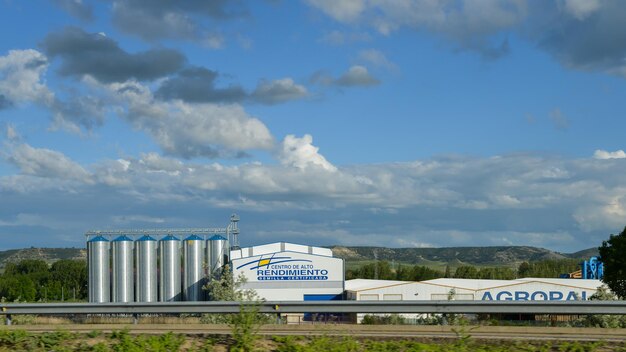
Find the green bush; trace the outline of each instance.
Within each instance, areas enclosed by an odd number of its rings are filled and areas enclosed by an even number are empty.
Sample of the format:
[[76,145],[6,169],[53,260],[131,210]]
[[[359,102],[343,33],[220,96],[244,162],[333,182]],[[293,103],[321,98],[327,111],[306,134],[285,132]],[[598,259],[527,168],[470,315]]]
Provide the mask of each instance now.
[[363,317],[362,324],[369,325],[402,325],[406,324],[406,319],[398,314],[378,315],[372,315],[368,314]]

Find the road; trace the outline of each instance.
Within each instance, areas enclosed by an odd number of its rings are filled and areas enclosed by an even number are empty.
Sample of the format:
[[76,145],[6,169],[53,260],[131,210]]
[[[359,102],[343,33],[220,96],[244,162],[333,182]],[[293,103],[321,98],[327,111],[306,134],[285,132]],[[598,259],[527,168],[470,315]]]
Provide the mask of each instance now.
[[[470,335],[475,339],[517,340],[586,341],[626,341],[626,329],[582,328],[542,327],[479,326],[466,326],[462,327],[446,326],[411,326],[407,325],[395,326],[387,325],[383,326],[342,324],[338,325],[327,324],[323,325],[264,325],[258,333],[269,336],[284,335],[319,336],[343,336],[385,338],[457,338],[463,335]],[[74,332],[89,332],[95,330],[106,332],[117,330],[127,329],[134,334],[160,334],[172,331],[176,333],[191,335],[203,334],[212,335],[230,334],[230,328],[225,325],[195,324],[139,324],[135,325],[117,324],[57,324],[53,325],[24,325],[2,326],[0,329],[23,330],[34,332],[50,332],[62,330]]]

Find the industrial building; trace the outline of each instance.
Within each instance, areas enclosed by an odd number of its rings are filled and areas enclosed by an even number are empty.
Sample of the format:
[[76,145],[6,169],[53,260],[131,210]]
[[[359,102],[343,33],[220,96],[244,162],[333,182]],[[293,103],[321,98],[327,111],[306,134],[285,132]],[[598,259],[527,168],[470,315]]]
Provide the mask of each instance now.
[[334,258],[330,249],[282,242],[238,249],[230,251],[233,274],[237,277],[242,274],[246,279],[242,289],[254,289],[261,298],[270,301],[282,301],[335,300],[341,299],[344,291],[344,261],[340,258]]
[[[373,301],[388,300],[392,301],[443,300],[495,300],[499,301],[542,300],[558,301],[585,300],[592,296],[602,284],[601,280],[587,279],[571,279],[559,278],[555,279],[545,278],[525,278],[512,280],[458,279],[452,278],[443,278],[418,282],[357,279],[346,281],[346,300]],[[403,317],[411,319],[423,317],[423,314],[402,314]],[[353,321],[361,322],[365,314],[357,314]]]
[[418,282],[377,280],[356,279],[346,281],[346,298],[350,300],[485,300],[550,300],[554,301],[585,300],[595,293],[602,284],[601,280],[593,280],[534,278],[525,278],[513,280],[456,279],[452,278],[442,278]]
[[94,303],[113,302],[201,301],[208,300],[203,286],[226,264],[230,264],[234,277],[242,275],[247,279],[242,289],[254,289],[261,298],[267,300],[327,300],[342,299],[344,291],[344,259],[334,258],[330,249],[281,242],[252,247],[240,248],[237,239],[239,218],[234,215],[228,227],[205,229],[175,229],[88,231],[87,236],[89,279],[89,301]]
[[225,228],[126,230],[99,230],[87,232],[88,276],[89,301],[94,303],[115,302],[199,301],[207,299],[203,287],[214,272],[229,261],[229,237],[233,236],[236,244],[238,216],[232,215],[230,224]]
[[444,278],[418,282],[359,279],[344,281],[344,259],[333,257],[331,249],[281,242],[242,248],[238,246],[238,217],[234,214],[227,228],[93,231],[87,233],[89,284],[89,302],[132,302],[207,301],[206,291],[202,288],[225,264],[229,264],[234,277],[244,276],[245,281],[240,289],[254,289],[259,297],[268,301],[349,300],[381,300],[400,301],[423,300],[540,300],[563,301],[588,299],[601,285],[602,263],[595,257],[583,263],[581,271],[569,274],[568,278],[527,278],[512,280],[454,279]]

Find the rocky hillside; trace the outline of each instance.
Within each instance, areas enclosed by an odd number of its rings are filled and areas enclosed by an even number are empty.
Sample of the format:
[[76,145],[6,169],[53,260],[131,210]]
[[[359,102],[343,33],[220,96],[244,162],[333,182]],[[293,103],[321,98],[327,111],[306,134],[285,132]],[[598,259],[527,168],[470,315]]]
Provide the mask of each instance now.
[[[576,259],[587,258],[593,255],[597,255],[597,248],[592,248],[569,254],[560,253],[541,248],[522,246],[483,247],[414,248],[357,247],[333,246],[331,248],[335,256],[343,258],[348,262],[359,262],[370,261],[375,259],[399,263],[427,265],[444,265],[448,264],[454,267],[465,264],[483,266],[515,266],[524,261],[535,261],[547,259],[557,259],[572,258]],[[24,259],[42,259],[51,264],[60,259],[75,259],[86,260],[86,250],[82,248],[29,248],[13,250],[0,251],[0,268],[4,267],[8,262],[17,262]]]
[[73,259],[86,260],[86,250],[82,248],[27,248],[25,249],[19,249],[3,251],[0,251],[0,268],[3,268],[8,262],[18,262],[25,259],[40,259],[44,260],[49,264],[61,259]]
[[436,264],[449,264],[456,266],[464,264],[484,266],[514,266],[525,261],[536,261],[550,259],[562,259],[571,258],[575,259],[586,258],[593,255],[597,255],[597,247],[569,254],[560,253],[542,248],[523,246],[479,247],[418,248],[396,248],[374,247],[351,247],[335,246],[331,248],[335,256],[343,258],[348,262],[363,261],[370,261],[375,259],[399,263],[404,263],[425,265]]

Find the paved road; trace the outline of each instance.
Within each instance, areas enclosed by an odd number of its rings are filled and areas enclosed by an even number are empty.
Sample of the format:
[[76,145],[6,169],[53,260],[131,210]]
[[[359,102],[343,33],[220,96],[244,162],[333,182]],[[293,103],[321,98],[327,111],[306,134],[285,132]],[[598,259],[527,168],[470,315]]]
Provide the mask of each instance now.
[[[488,339],[509,340],[513,339],[534,340],[626,341],[626,329],[580,328],[538,327],[509,327],[487,326],[474,327],[470,326],[461,327],[445,326],[390,326],[354,325],[329,325],[266,325],[261,328],[260,334],[271,336],[275,335],[346,336],[397,338],[456,338],[463,335],[469,335],[476,339]],[[106,332],[128,328],[132,334],[159,334],[171,331],[176,333],[187,334],[230,334],[230,327],[223,325],[195,324],[139,324],[135,325],[113,324],[76,324],[68,325],[24,325],[4,326],[0,329],[19,329],[34,332],[45,332],[63,330],[78,332],[87,332],[95,330]]]

